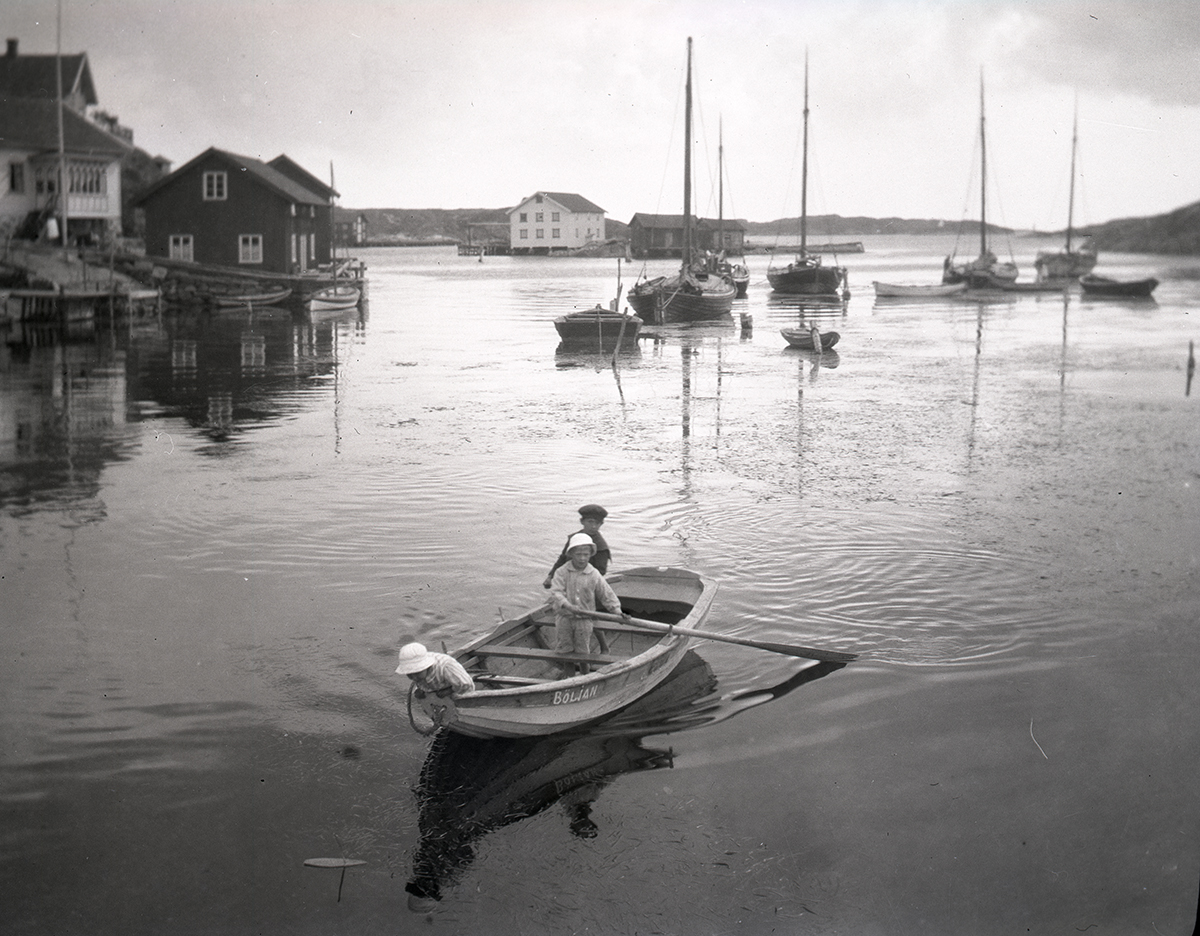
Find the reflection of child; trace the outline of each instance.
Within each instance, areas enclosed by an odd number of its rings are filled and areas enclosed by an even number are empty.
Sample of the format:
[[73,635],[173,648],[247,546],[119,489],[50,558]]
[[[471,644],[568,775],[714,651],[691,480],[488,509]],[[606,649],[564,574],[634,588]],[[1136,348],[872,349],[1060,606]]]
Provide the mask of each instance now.
[[452,657],[446,654],[428,651],[422,644],[413,641],[404,643],[399,652],[399,664],[395,672],[407,676],[417,687],[419,695],[424,692],[434,693],[440,697],[462,694],[474,690],[473,680],[462,665]]
[[[587,533],[576,533],[569,539],[566,550],[568,562],[557,569],[552,578],[550,601],[556,612],[556,639],[555,650],[560,653],[590,653],[593,630],[592,618],[578,616],[575,611],[595,611],[598,600],[610,613],[621,614],[619,598],[598,570],[589,563],[596,546]],[[581,663],[579,672],[589,672],[589,666]],[[574,672],[574,666],[567,664],[568,672]]]

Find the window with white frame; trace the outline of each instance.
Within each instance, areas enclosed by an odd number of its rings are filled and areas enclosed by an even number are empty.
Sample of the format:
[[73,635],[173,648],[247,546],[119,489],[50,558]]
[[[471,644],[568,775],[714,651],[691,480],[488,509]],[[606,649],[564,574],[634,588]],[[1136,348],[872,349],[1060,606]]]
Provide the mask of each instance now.
[[556,239],[560,238],[560,228],[552,228],[551,238]]
[[239,264],[259,264],[263,263],[262,248],[262,234],[241,234],[239,238]]
[[212,171],[203,173],[203,201],[227,200],[227,173],[223,171]]
[[23,193],[25,190],[25,167],[24,163],[18,162],[10,162],[9,167],[9,190],[15,193]]
[[176,234],[169,237],[169,258],[173,260],[178,260],[191,262],[194,258],[193,245],[193,236],[189,234]]
[[544,228],[537,228],[535,231],[535,239],[544,239]]
[[551,222],[560,222],[560,212],[555,211],[551,213]]

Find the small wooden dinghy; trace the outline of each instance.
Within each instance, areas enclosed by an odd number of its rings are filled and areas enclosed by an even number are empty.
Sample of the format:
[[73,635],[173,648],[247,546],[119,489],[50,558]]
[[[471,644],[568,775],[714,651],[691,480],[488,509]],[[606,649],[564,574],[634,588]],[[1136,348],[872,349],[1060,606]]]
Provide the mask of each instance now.
[[[477,689],[456,698],[420,693],[410,686],[408,705],[414,729],[429,734],[441,727],[473,737],[517,737],[545,735],[576,728],[606,716],[634,702],[666,679],[687,651],[689,636],[611,621],[597,621],[594,628],[601,652],[590,654],[566,654],[554,652],[554,612],[546,604],[501,623],[495,629],[452,654],[470,672]],[[703,627],[715,595],[717,584],[693,572],[675,567],[630,569],[607,577],[627,614],[666,625],[675,624],[695,631]],[[592,672],[562,678],[562,663],[587,663]]]
[[917,284],[902,284],[873,281],[876,296],[880,298],[940,298],[959,295],[966,292],[968,287],[966,282],[930,284],[925,285]]
[[615,348],[619,342],[622,348],[634,347],[643,322],[639,316],[618,313],[604,308],[597,304],[593,309],[571,313],[554,318],[554,324],[562,342],[570,347],[579,348],[594,346],[604,349]]
[[1097,275],[1088,274],[1078,278],[1084,294],[1090,296],[1123,298],[1132,297],[1149,297],[1160,282],[1152,277],[1137,280],[1121,281]]
[[244,307],[248,305],[254,307],[272,305],[279,303],[288,298],[293,291],[289,288],[282,288],[271,291],[255,291],[215,295],[214,299],[217,305],[224,308]]
[[781,329],[781,334],[791,347],[803,350],[828,350],[834,347],[840,339],[840,335],[835,331],[820,333],[818,329],[813,328],[789,328]]
[[342,311],[355,308],[360,301],[361,293],[359,289],[348,284],[338,284],[315,291],[309,298],[307,303],[309,310],[314,312],[331,311]]

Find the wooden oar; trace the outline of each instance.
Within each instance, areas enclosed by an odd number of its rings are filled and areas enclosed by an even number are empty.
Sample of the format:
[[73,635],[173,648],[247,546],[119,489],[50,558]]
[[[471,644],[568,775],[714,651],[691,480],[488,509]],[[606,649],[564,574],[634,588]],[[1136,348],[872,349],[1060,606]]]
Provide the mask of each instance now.
[[669,625],[649,620],[595,611],[586,612],[572,609],[571,613],[592,618],[620,623],[630,623],[639,627],[664,633],[669,631],[686,636],[740,645],[801,658],[832,662],[849,662],[855,660],[858,655],[854,653],[803,647],[748,639],[729,635],[718,634],[690,628]]

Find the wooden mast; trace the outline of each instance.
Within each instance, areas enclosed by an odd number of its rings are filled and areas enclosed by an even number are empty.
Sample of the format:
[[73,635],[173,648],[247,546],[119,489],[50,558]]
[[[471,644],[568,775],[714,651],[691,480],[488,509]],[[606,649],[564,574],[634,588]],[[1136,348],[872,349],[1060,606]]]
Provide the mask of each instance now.
[[691,215],[691,150],[692,126],[692,37],[687,38],[687,69],[685,91],[684,173],[684,238],[682,252],[683,268],[689,267],[692,259],[692,241],[693,235]]
[[61,49],[62,19],[62,4],[59,0],[57,7],[57,34],[55,64],[56,78],[58,146],[58,191],[61,225],[61,240],[65,256],[69,250],[68,229],[68,196],[70,186],[66,170],[63,91]]
[[804,81],[803,135],[802,178],[800,245],[800,256],[806,255],[807,198],[808,146],[809,95],[808,90],[808,51],[806,47]]
[[1077,136],[1078,101],[1076,96],[1073,124],[1072,144],[1070,170],[1069,198],[1068,219],[1065,250],[1068,255],[1071,251],[1073,227],[1073,209],[1075,182],[1076,164]]
[[985,133],[984,98],[984,88],[983,73],[981,68],[980,87],[980,130],[981,152],[981,191],[980,256],[985,257],[988,251],[987,238],[986,205],[986,163],[987,157]]
[[723,227],[723,118],[719,116],[718,174],[719,209],[718,218],[718,230],[717,249],[719,253],[724,248]]

